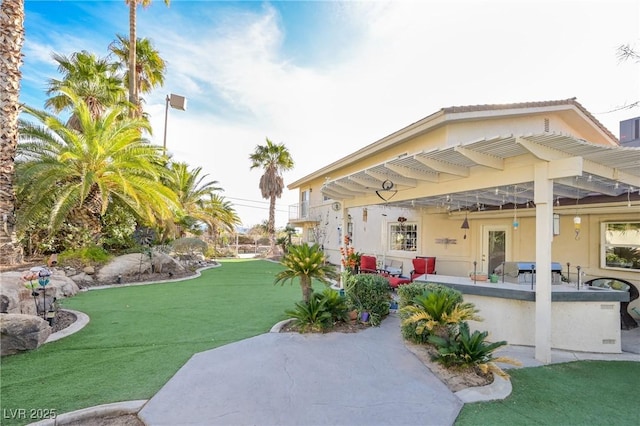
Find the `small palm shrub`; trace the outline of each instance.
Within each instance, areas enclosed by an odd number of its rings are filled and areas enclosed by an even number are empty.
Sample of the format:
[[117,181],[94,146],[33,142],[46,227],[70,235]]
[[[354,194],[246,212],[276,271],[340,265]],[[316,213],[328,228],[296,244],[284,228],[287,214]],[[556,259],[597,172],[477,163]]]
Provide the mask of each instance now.
[[399,307],[401,308],[406,306],[412,304],[415,297],[420,296],[427,292],[440,292],[449,293],[449,299],[456,299],[460,304],[463,300],[462,293],[454,289],[440,284],[432,283],[422,283],[414,282],[409,284],[403,285],[398,287],[397,292],[399,296]]
[[327,301],[321,297],[311,297],[308,302],[301,301],[296,303],[294,309],[284,311],[287,315],[295,319],[294,323],[302,333],[309,332],[322,332],[328,329],[332,323],[332,318],[331,314],[327,309]]
[[292,283],[294,279],[298,278],[300,283],[304,302],[309,302],[313,293],[312,284],[312,280],[315,279],[329,286],[332,279],[336,279],[338,275],[333,266],[325,262],[325,257],[324,253],[318,244],[311,245],[304,244],[300,245],[290,245],[287,252],[281,262],[286,269],[277,274],[275,278],[274,284],[280,283],[283,285],[286,280]]
[[402,321],[402,333],[404,337],[417,343],[426,343],[429,335],[434,334],[442,336],[446,336],[452,332],[457,324],[466,320],[482,320],[476,315],[477,311],[472,303],[463,303],[457,291],[434,289],[414,298],[412,303],[400,309],[400,313]]
[[313,297],[324,301],[326,310],[331,316],[332,323],[345,322],[349,320],[348,313],[347,301],[345,296],[341,296],[338,292],[326,287],[322,293],[314,293]]
[[372,326],[379,326],[383,318],[389,314],[390,287],[388,282],[384,277],[373,274],[357,274],[355,275],[348,275],[345,284],[345,295],[347,299],[347,304],[350,310],[354,309],[359,312],[369,312],[369,321]]
[[490,343],[485,340],[488,336],[488,332],[475,331],[470,334],[468,322],[460,322],[456,333],[445,337],[434,335],[428,335],[428,341],[437,347],[437,354],[434,359],[448,368],[455,367],[478,367],[482,373],[487,374],[491,372],[495,372],[503,376],[507,376],[505,372],[494,363],[497,362],[504,362],[519,365],[519,362],[506,357],[494,357],[493,352],[498,348],[506,345],[507,341],[501,341]]

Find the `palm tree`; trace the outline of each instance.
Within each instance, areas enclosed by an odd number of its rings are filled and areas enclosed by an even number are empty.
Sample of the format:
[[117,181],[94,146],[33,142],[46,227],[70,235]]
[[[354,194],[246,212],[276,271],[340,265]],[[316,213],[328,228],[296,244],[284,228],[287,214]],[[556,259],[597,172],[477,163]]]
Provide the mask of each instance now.
[[[50,108],[55,114],[74,108],[73,100],[62,91],[72,92],[84,101],[88,106],[93,118],[101,116],[108,107],[125,101],[125,90],[122,80],[117,74],[118,64],[112,63],[105,58],[98,58],[95,54],[85,51],[73,53],[70,57],[54,53],[53,58],[58,64],[58,70],[62,75],[62,79],[50,79],[47,95],[52,95],[45,103],[45,107]],[[79,125],[77,118],[73,114],[67,123],[77,130]]]
[[21,142],[18,147],[20,161],[16,163],[19,193],[26,202],[19,210],[25,222],[44,214],[48,217],[50,232],[55,232],[64,223],[73,223],[88,231],[97,243],[101,234],[101,220],[111,202],[118,202],[129,207],[141,220],[153,223],[158,216],[167,217],[176,209],[176,195],[160,181],[167,170],[160,165],[161,149],[142,138],[140,129],[150,131],[150,126],[145,120],[127,118],[127,107],[116,106],[106,111],[103,117],[93,118],[87,103],[71,92],[61,89],[75,106],[73,110],[78,119],[80,130],[69,128],[57,117],[47,112],[28,108],[24,110],[38,122],[21,121]]
[[[154,88],[163,86],[166,69],[166,64],[158,52],[153,46],[150,40],[146,38],[138,38],[136,45],[136,72],[137,78],[136,87],[138,93],[150,93]],[[111,43],[109,47],[111,51],[119,60],[119,64],[121,68],[127,69],[129,54],[129,41],[124,35],[118,34],[117,40]],[[126,71],[124,75],[124,84],[129,87],[130,72]]]
[[15,217],[16,197],[14,185],[15,173],[14,161],[18,140],[18,117],[20,113],[19,94],[20,89],[22,57],[21,51],[24,41],[24,5],[23,0],[3,0],[0,4],[0,57],[0,113],[2,118],[0,128],[0,220],[2,227],[0,231],[0,263],[4,265],[19,264],[22,260],[22,249],[17,241],[15,230]]
[[268,229],[270,244],[270,253],[274,254],[276,245],[275,228],[275,208],[276,198],[280,198],[284,189],[284,181],[280,172],[289,170],[293,168],[294,164],[293,160],[288,150],[284,144],[275,144],[266,137],[266,145],[258,145],[253,153],[250,155],[251,165],[250,169],[260,167],[265,171],[261,177],[259,186],[263,198],[270,200],[269,210]]
[[[137,78],[129,78],[129,101],[134,107],[131,112],[132,115],[139,115],[139,108],[138,89],[137,84],[138,80],[137,75],[137,47],[136,24],[136,12],[138,4],[140,4],[145,8],[151,4],[152,0],[124,0],[129,7],[129,74],[133,74]],[[168,7],[171,0],[164,0],[164,2]]]
[[165,184],[175,192],[178,200],[179,209],[176,213],[178,229],[178,236],[182,237],[185,236],[185,229],[191,227],[196,224],[198,220],[204,216],[203,209],[206,198],[212,196],[214,192],[222,190],[223,189],[217,186],[218,181],[204,181],[209,176],[206,174],[201,176],[202,167],[197,167],[190,171],[186,163],[177,162],[170,164],[168,178]]
[[299,278],[304,302],[308,303],[311,298],[313,292],[312,285],[312,280],[315,279],[329,286],[332,280],[337,278],[338,274],[333,266],[325,262],[325,256],[323,252],[317,244],[311,245],[303,244],[301,245],[292,245],[282,259],[282,264],[286,269],[276,275],[274,284],[283,283],[288,280],[292,282],[295,278]]
[[202,215],[199,219],[207,225],[209,237],[213,240],[215,253],[217,250],[217,242],[221,231],[226,231],[230,233],[234,232],[235,226],[241,224],[241,220],[230,202],[225,200],[224,197],[217,194],[211,194],[210,199],[204,202],[201,210]]

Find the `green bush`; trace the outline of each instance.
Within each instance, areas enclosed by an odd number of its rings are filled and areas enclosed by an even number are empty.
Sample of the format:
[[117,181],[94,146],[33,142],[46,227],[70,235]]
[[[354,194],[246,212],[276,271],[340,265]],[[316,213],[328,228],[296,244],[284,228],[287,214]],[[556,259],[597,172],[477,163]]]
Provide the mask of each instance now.
[[284,311],[287,315],[295,319],[294,323],[298,326],[300,332],[315,332],[324,331],[330,327],[332,318],[330,312],[327,311],[326,301],[320,297],[311,297],[308,302],[301,301],[296,303],[294,309]]
[[400,286],[397,290],[397,292],[400,298],[399,303],[399,308],[402,308],[412,303],[416,297],[428,292],[440,292],[449,293],[451,299],[457,300],[458,303],[461,303],[463,299],[462,293],[454,289],[440,284],[430,283],[418,283],[414,282],[409,284]]
[[346,297],[342,296],[336,291],[329,288],[325,288],[322,293],[314,293],[313,297],[325,302],[325,309],[330,314],[333,323],[340,322],[346,322],[349,318]]
[[492,366],[495,371],[495,366],[489,365],[495,361],[504,361],[504,358],[497,358],[493,356],[493,352],[498,348],[507,344],[506,340],[490,343],[486,341],[489,332],[474,331],[471,335],[467,322],[460,322],[457,333],[446,337],[431,335],[428,337],[428,341],[434,344],[438,350],[435,360],[447,367],[480,367],[482,371],[486,373]]
[[112,257],[106,250],[96,245],[73,250],[67,250],[61,253],[58,257],[58,261],[61,265],[66,261],[71,261],[76,260],[81,262],[86,265],[99,264],[106,264]]
[[410,301],[406,301],[409,296],[419,291],[420,287],[411,288],[403,294],[405,301],[400,310],[401,324],[401,332],[404,338],[417,343],[427,343],[429,335],[435,333],[447,335],[450,329],[454,329],[459,322],[469,319],[480,319],[474,315],[476,311],[472,303],[463,303],[462,292],[437,284],[422,285],[423,292],[414,297]]
[[348,276],[345,283],[345,294],[347,298],[347,304],[350,310],[355,309],[359,312],[369,312],[371,326],[379,326],[383,318],[389,314],[390,289],[388,281],[384,277],[374,274],[359,274]]

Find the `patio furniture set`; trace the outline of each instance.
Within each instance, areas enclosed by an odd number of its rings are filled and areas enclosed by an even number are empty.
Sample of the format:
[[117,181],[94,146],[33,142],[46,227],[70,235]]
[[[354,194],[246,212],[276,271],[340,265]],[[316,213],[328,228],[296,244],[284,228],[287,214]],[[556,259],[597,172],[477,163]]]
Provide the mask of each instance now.
[[413,269],[408,276],[402,276],[402,262],[393,260],[386,264],[382,268],[378,268],[377,260],[375,256],[361,255],[359,272],[363,273],[378,274],[386,278],[393,289],[396,289],[398,286],[410,283],[417,277],[427,274],[436,274],[436,257],[428,257],[418,256],[412,260]]

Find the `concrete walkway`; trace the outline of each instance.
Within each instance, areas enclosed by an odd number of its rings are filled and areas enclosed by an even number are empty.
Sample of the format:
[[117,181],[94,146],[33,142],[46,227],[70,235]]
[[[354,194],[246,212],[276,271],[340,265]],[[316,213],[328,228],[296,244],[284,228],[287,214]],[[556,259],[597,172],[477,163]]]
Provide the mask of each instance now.
[[464,404],[405,347],[399,331],[399,319],[392,315],[379,327],[352,334],[334,333],[326,334],[268,333],[194,355],[144,407],[137,415],[148,425],[402,425],[452,425]]

